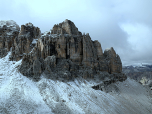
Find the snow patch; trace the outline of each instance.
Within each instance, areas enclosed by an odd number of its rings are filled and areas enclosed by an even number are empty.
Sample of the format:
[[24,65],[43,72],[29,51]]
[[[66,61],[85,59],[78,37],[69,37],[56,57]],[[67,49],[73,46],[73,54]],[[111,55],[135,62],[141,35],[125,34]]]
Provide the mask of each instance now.
[[32,44],[36,44],[38,40],[39,39],[33,39]]
[[15,29],[19,29],[19,27],[16,23],[15,21],[11,20],[3,20],[1,21],[0,22],[0,27],[3,27],[5,24],[7,27],[11,27]]
[[11,54],[10,51],[6,57],[0,59],[0,77],[2,77],[2,80],[0,80],[0,114],[5,112],[13,114],[14,113],[24,113],[41,114],[41,113],[45,114],[56,113],[61,114],[65,113],[72,114],[99,114],[97,113],[106,114],[131,114],[135,113],[142,114],[152,114],[152,99],[148,95],[146,88],[141,85],[135,81],[129,78],[123,82],[118,82],[115,84],[118,88],[120,92],[118,95],[112,92],[106,93],[100,90],[95,90],[90,86],[100,84],[93,81],[89,81],[82,79],[77,78],[73,81],[65,82],[61,82],[57,80],[46,79],[42,74],[40,82],[34,82],[20,73],[17,70],[21,64],[22,60],[18,61],[19,62],[13,61],[9,61],[9,55]]
[[0,65],[0,72],[1,76],[0,77],[3,76],[3,78],[4,79],[0,80],[0,113],[6,113],[6,112],[11,114],[16,113],[27,113],[40,114],[42,113],[49,114],[52,112],[50,108],[46,105],[41,96],[39,92],[39,90],[35,83],[31,80],[30,80],[18,72],[17,68],[21,65],[22,60],[18,61],[19,62],[13,61],[9,61],[9,56],[11,53],[9,52],[7,56],[1,59],[0,60],[1,64]]

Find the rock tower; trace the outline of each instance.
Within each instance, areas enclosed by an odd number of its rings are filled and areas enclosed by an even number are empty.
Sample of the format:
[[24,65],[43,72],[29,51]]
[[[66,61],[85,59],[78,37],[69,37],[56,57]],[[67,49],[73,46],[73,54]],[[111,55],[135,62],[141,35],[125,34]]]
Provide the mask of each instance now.
[[[69,80],[79,76],[85,78],[95,78],[95,76],[100,77],[101,72],[106,72],[114,77],[115,74],[119,74],[117,78],[120,80],[124,80],[127,78],[122,73],[122,65],[121,60],[119,56],[112,47],[109,49],[107,49],[103,52],[100,42],[96,41],[92,41],[89,33],[83,35],[78,29],[72,21],[67,19],[61,23],[54,25],[51,30],[41,34],[40,28],[33,26],[32,22],[21,26],[21,30],[19,32],[19,27],[14,21],[14,27],[3,25],[0,29],[0,48],[1,52],[0,53],[1,57],[5,56],[11,48],[11,53],[10,60],[18,61],[18,60],[22,59],[22,64],[19,69],[22,74],[26,76],[35,78],[39,78],[42,73],[46,75],[51,78],[60,79],[67,79]],[[10,32],[12,29],[12,27],[15,31]]]

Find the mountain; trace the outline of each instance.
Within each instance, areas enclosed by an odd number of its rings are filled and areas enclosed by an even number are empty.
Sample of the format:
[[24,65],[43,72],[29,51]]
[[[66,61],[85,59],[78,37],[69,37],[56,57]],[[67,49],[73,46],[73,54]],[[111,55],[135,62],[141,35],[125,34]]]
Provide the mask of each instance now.
[[122,71],[122,64],[119,56],[112,47],[103,52],[101,45],[98,41],[92,41],[88,33],[82,34],[71,20],[66,20],[61,23],[54,25],[53,29],[45,33],[41,33],[40,29],[31,23],[21,25],[21,29],[14,21],[0,21],[0,87],[0,113],[5,114],[15,114],[13,113],[22,114],[68,114],[106,114],[104,113],[117,114],[121,113],[128,114],[144,114],[142,113],[151,114],[152,112],[152,94],[150,88],[147,86],[145,87],[133,80],[127,77]]
[[143,85],[150,84],[152,80],[152,65],[148,64],[142,64],[144,65],[136,66],[131,66],[133,65],[127,66],[123,66],[122,68],[122,72],[126,74],[126,75],[132,79],[136,80],[138,82],[142,83]]
[[[18,26],[14,21],[2,23],[0,34],[1,35],[0,50],[2,50],[1,57],[5,56],[11,50],[10,61],[18,61],[22,59],[22,63],[19,70],[24,76],[31,77],[36,81],[38,81],[42,73],[48,76],[48,78],[61,80],[66,81],[72,80],[77,77],[82,77],[87,79],[106,80],[105,81],[105,83],[109,83],[117,81],[122,81],[126,80],[126,76],[122,73],[121,74],[122,69],[122,65],[121,60],[119,56],[112,47],[110,49],[106,49],[103,54],[101,44],[97,41],[92,41],[88,33],[86,35],[81,33],[72,21],[66,19],[66,20],[61,23],[54,25],[53,29],[45,33],[41,33],[40,28],[36,27],[31,23],[28,23],[24,25],[21,25],[21,31]],[[103,72],[105,72],[107,76],[105,79]],[[99,75],[103,74],[103,76]]]
[[0,60],[1,64],[0,65],[1,72],[0,73],[0,114],[25,114],[29,113],[36,114],[65,114],[107,114],[107,113],[112,114],[121,114],[119,113],[128,114],[151,114],[152,109],[151,104],[152,106],[152,96],[150,97],[149,93],[149,89],[144,87],[140,84],[133,80],[129,78],[122,82],[117,82],[107,86],[105,91],[97,90],[93,89],[92,86],[97,85],[103,83],[102,81],[98,82],[94,81],[89,81],[82,79],[77,78],[73,81],[65,82],[45,78],[42,74],[40,81],[36,82],[32,81],[32,79],[26,77],[21,74],[18,69],[22,62],[22,60],[18,61],[19,62],[13,61],[9,61],[9,56],[11,53],[9,52],[7,56],[1,59]]

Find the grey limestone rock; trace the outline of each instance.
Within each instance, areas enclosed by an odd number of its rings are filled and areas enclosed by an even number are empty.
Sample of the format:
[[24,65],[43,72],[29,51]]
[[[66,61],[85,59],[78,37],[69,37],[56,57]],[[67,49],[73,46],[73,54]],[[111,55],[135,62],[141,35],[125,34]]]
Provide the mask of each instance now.
[[3,57],[7,55],[8,51],[10,51],[10,50],[14,43],[14,39],[17,38],[20,28],[19,27],[13,20],[10,20],[6,21],[0,21],[0,57]]
[[[101,44],[97,41],[92,41],[89,33],[83,35],[78,29],[72,21],[66,19],[65,21],[54,26],[52,30],[42,34],[39,28],[34,26],[31,22],[21,26],[21,29],[19,33],[19,26],[16,24],[14,24],[14,27],[4,25],[4,26],[0,27],[0,55],[6,55],[11,47],[11,53],[10,60],[14,60],[18,61],[18,60],[22,59],[22,63],[19,70],[22,74],[26,76],[35,78],[39,78],[42,73],[47,74],[49,78],[64,79],[73,79],[77,77],[82,77],[86,79],[91,79],[99,77],[102,77],[98,79],[105,80],[103,76],[98,72],[106,72],[110,75],[104,75],[108,79],[106,83],[110,83],[113,81],[122,81],[127,78],[123,78],[122,71],[122,65],[121,60],[118,54],[116,54],[115,50],[112,48],[105,50],[103,54]],[[10,31],[15,27],[14,31]]]
[[17,61],[19,60],[23,57],[24,53],[27,53],[31,52],[32,48],[35,46],[36,38],[37,40],[40,36],[41,32],[39,28],[34,26],[33,25],[32,23],[28,23],[25,25],[21,25],[21,29],[19,35],[18,33],[18,37],[15,38],[14,41],[12,48],[12,54],[10,58],[11,60],[15,60]]

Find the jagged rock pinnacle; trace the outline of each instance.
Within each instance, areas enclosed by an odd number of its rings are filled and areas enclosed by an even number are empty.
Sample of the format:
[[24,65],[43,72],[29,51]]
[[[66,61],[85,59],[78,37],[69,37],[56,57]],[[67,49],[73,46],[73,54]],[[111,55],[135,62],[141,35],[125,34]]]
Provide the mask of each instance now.
[[[51,76],[49,77],[68,79],[72,79],[76,77],[80,76],[84,78],[92,78],[100,72],[106,71],[111,74],[120,73],[122,72],[122,64],[119,55],[116,54],[113,48],[104,51],[103,53],[101,45],[98,41],[92,41],[89,33],[83,35],[78,29],[72,21],[67,19],[61,23],[54,25],[52,30],[43,34],[42,35],[39,28],[34,26],[32,23],[28,23],[25,25],[21,25],[21,30],[14,33],[14,35],[10,42],[8,43],[4,36],[5,32],[3,32],[4,27],[7,31],[8,28],[4,26],[0,29],[0,40],[2,41],[0,45],[1,50],[8,48],[5,53],[6,54],[12,46],[12,54],[9,60],[14,60],[18,61],[18,60],[22,59],[22,64],[19,69],[19,70],[23,75],[33,77],[39,77],[43,72]],[[125,80],[127,78],[123,76],[125,75],[120,75],[121,79]],[[7,36],[11,37],[8,34]],[[5,42],[5,45],[3,43]]]

